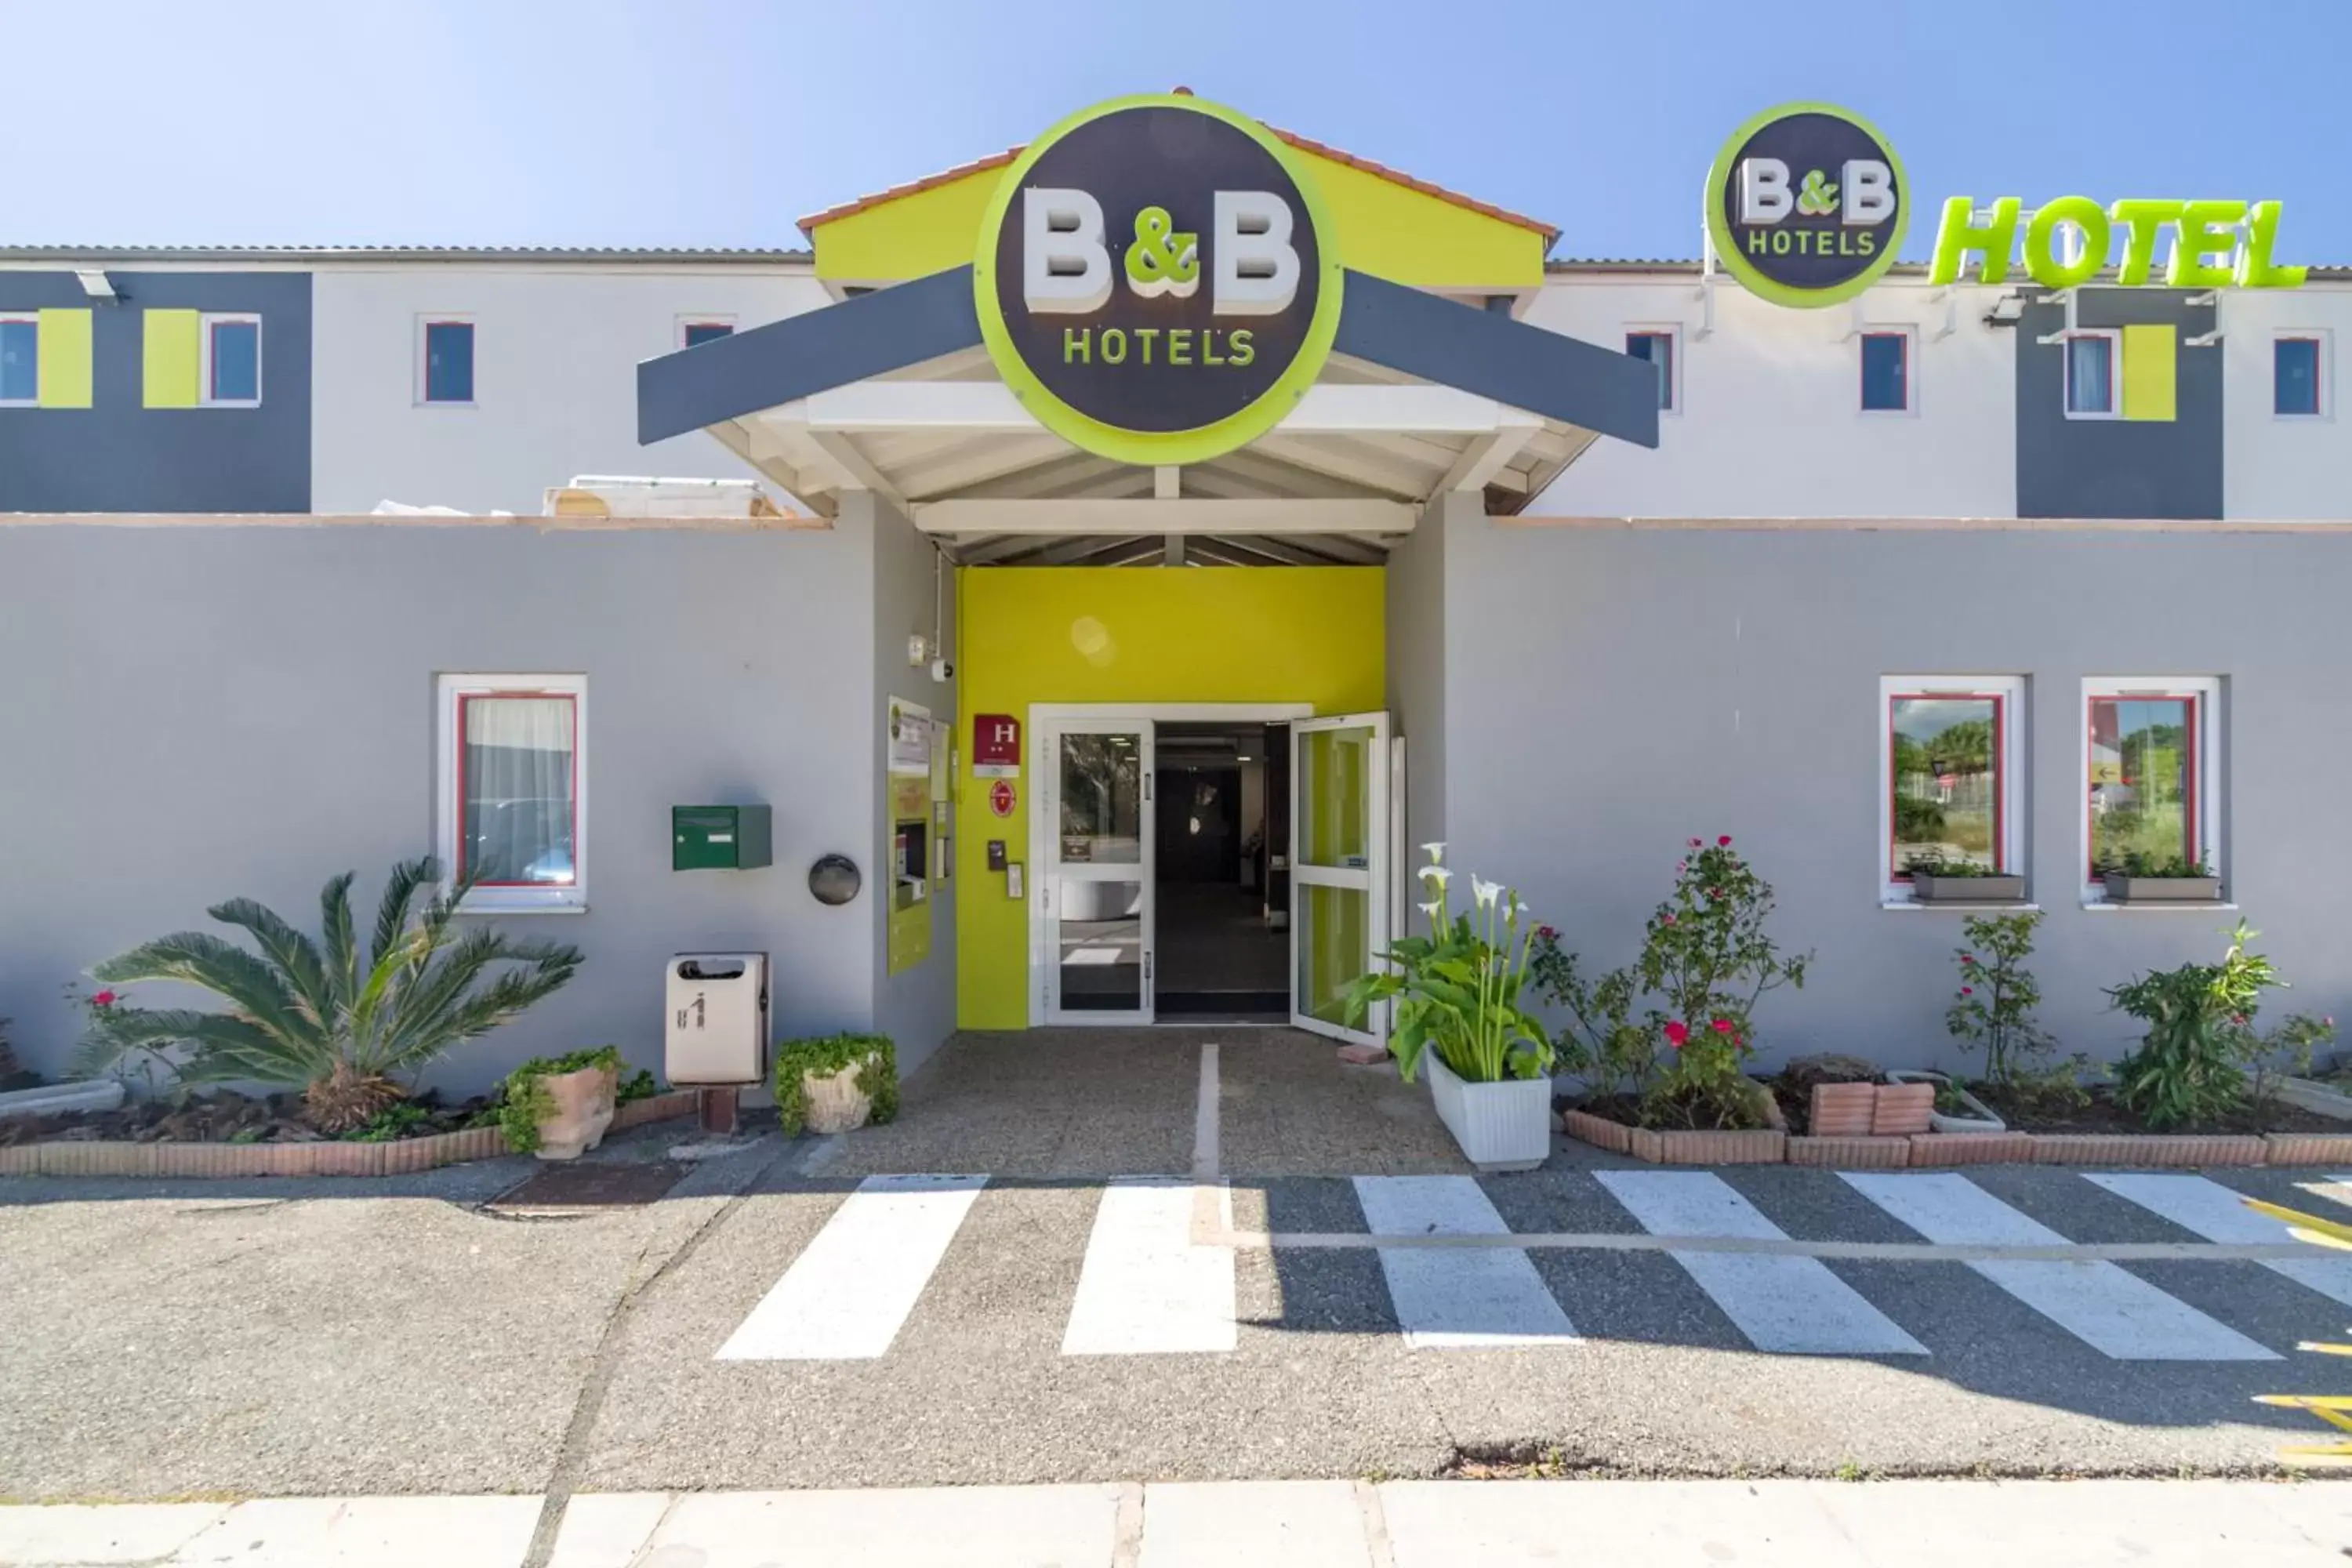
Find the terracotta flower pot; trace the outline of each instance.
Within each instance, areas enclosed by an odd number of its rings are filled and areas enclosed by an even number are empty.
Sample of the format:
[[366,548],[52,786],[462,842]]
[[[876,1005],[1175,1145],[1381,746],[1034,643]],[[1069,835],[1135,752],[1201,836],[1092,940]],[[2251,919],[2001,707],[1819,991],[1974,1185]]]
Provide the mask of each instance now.
[[614,1117],[618,1074],[614,1068],[589,1068],[565,1074],[541,1076],[540,1081],[554,1102],[555,1111],[539,1121],[540,1146],[536,1153],[541,1160],[571,1160],[599,1145]]
[[1817,1083],[1811,1087],[1807,1133],[1814,1139],[1871,1136],[1879,1086],[1865,1082],[1825,1083]]

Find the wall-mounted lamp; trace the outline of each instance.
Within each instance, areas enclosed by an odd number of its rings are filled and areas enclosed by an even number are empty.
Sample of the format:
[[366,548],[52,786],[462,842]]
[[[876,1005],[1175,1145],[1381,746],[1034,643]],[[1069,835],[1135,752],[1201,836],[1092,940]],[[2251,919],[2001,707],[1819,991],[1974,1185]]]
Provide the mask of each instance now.
[[106,272],[101,269],[75,269],[75,277],[87,296],[93,300],[110,304],[118,303],[120,297]]
[[2015,327],[2021,321],[2029,302],[2022,295],[2012,292],[2002,296],[1995,301],[1984,320],[1989,327]]

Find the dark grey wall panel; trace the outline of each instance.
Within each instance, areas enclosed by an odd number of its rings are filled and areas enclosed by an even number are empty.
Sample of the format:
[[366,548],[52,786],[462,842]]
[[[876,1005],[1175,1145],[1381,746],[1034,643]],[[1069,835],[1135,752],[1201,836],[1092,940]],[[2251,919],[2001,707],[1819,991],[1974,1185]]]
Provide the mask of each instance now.
[[[2176,418],[2171,422],[2067,419],[2063,412],[2063,347],[2035,341],[2065,326],[2063,306],[2036,305],[2027,310],[2016,331],[2017,511],[2023,518],[2147,518],[2217,520],[2224,516],[2222,395],[2222,352],[2219,346],[2178,348]],[[2214,309],[2187,305],[2190,294],[2177,289],[2092,288],[2078,294],[2076,326],[2084,329],[2171,323],[2181,342],[2213,330]]]
[[[111,305],[89,300],[70,272],[0,272],[0,310],[89,307],[92,313],[92,405],[89,409],[0,408],[0,511],[301,512],[310,510],[311,278],[307,272],[113,272],[110,274],[121,301]],[[257,313],[262,317],[262,405],[254,408],[146,408],[143,405],[143,310],[148,308]]]

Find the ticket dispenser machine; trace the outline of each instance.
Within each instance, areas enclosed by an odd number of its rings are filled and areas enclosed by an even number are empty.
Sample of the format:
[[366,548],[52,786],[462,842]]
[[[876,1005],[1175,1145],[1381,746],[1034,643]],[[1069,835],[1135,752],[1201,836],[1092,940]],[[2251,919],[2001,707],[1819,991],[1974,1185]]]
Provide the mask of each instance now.
[[705,1130],[724,1134],[734,1131],[740,1088],[764,1080],[771,1031],[768,954],[761,952],[675,954],[667,970],[665,1074],[672,1086],[698,1089]]

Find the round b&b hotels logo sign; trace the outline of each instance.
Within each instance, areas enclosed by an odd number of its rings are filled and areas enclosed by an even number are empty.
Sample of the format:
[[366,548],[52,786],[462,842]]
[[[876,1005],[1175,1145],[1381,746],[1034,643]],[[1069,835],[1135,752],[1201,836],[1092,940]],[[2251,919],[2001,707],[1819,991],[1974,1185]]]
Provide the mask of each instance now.
[[1277,139],[1246,116],[1182,95],[1157,95],[1115,100],[1073,116],[1031,144],[1009,170],[983,221],[975,266],[975,293],[983,338],[1000,374],[1041,423],[1084,449],[1129,463],[1175,464],[1202,461],[1266,433],[1294,406],[1327,360],[1339,315],[1342,273],[1311,179]]
[[1795,103],[1768,110],[1745,123],[1725,142],[1708,174],[1706,219],[1718,260],[1755,294],[1782,305],[1814,308],[1851,299],[1885,273],[1895,258],[1907,222],[1910,195],[1900,161],[1885,139],[1860,117],[1826,104]]

